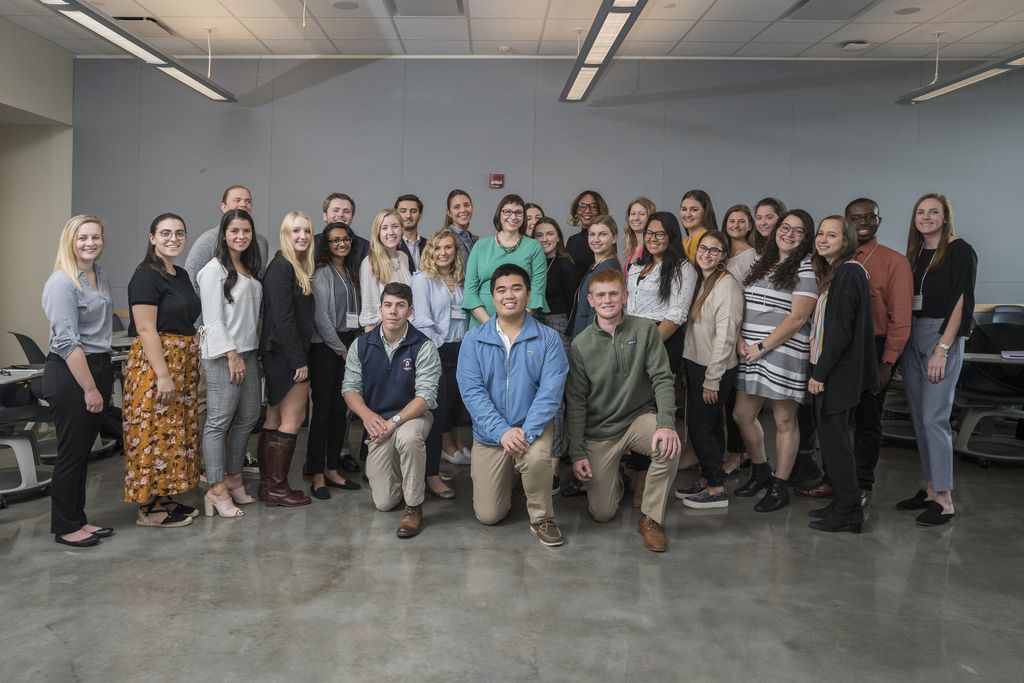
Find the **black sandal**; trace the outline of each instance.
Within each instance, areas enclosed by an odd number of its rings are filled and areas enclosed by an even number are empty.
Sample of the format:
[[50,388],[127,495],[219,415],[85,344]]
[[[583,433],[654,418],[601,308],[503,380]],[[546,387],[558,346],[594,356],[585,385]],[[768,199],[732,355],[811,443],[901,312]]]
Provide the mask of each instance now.
[[[153,510],[160,498],[148,504],[139,507],[139,516],[135,523],[139,526],[158,527],[179,527],[188,525],[192,523],[192,517],[183,514],[177,510],[169,510],[165,508],[158,510]],[[156,512],[165,512],[165,517],[161,522],[156,522],[149,520],[148,515]]]

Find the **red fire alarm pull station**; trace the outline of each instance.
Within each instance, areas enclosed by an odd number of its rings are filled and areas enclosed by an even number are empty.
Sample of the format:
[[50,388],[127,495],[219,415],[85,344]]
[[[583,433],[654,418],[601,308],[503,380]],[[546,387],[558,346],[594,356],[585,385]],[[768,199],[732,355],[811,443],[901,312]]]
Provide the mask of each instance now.
[[489,188],[503,188],[504,184],[504,174],[489,174]]

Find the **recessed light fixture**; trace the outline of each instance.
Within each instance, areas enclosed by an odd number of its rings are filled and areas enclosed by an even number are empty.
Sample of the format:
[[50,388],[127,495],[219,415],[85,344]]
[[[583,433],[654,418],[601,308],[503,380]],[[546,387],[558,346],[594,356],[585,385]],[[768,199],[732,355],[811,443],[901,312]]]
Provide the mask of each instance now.
[[358,3],[350,1],[342,0],[338,0],[332,3],[333,7],[339,10],[353,10],[358,8]]
[[665,8],[669,8],[668,9],[676,7],[676,4],[674,3],[668,3],[662,6]]
[[849,41],[844,44],[842,48],[845,51],[852,51],[854,52],[863,51],[869,48],[872,44],[868,41]]
[[508,53],[512,51],[512,48],[508,46],[499,46],[496,50],[502,53]]
[[907,7],[895,11],[894,14],[903,16],[906,15],[911,15],[917,13],[922,9],[919,7]]

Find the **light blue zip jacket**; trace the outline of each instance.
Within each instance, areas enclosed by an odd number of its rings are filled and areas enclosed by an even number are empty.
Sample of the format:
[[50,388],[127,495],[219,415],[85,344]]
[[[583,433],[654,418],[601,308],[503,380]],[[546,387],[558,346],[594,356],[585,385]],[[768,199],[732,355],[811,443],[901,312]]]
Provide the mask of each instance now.
[[527,441],[532,444],[541,434],[554,417],[563,398],[568,362],[561,340],[553,329],[537,322],[531,315],[527,314],[520,334],[513,342],[508,355],[497,331],[497,316],[492,316],[489,321],[470,330],[463,339],[457,370],[457,378],[462,398],[472,418],[474,439],[488,446],[499,446],[501,437],[511,428],[518,427],[524,430]]

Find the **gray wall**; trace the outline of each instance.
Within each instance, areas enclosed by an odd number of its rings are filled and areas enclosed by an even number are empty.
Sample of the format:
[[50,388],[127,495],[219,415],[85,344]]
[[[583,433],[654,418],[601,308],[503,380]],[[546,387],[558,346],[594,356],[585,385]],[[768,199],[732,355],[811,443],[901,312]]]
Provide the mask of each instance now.
[[[718,211],[772,194],[818,218],[841,211],[850,199],[864,195],[877,199],[883,215],[882,242],[903,251],[913,203],[923,192],[944,191],[953,203],[958,231],[979,252],[978,302],[1024,301],[1019,229],[1010,217],[1024,167],[1024,75],[1011,75],[930,104],[910,106],[892,104],[899,95],[931,80],[929,64],[901,62],[616,61],[586,105],[557,102],[571,62],[561,60],[218,61],[213,76],[238,96],[238,104],[216,104],[132,61],[78,60],[75,73],[73,212],[98,214],[110,223],[104,263],[113,282],[117,307],[126,306],[125,287],[145,248],[148,222],[162,211],[180,212],[194,236],[217,224],[222,189],[240,182],[253,190],[256,226],[275,245],[282,215],[293,209],[306,210],[319,229],[322,198],[339,190],[357,199],[356,229],[365,236],[375,213],[403,193],[415,193],[425,201],[424,233],[443,225],[445,196],[455,186],[468,190],[475,202],[474,232],[489,235],[496,202],[504,192],[517,192],[563,222],[574,194],[585,187],[601,191],[620,222],[631,198],[644,193],[665,209],[676,211],[681,194],[694,187],[708,190]],[[505,173],[505,190],[487,188],[488,173]],[[967,65],[947,63],[942,73],[952,73]]]

